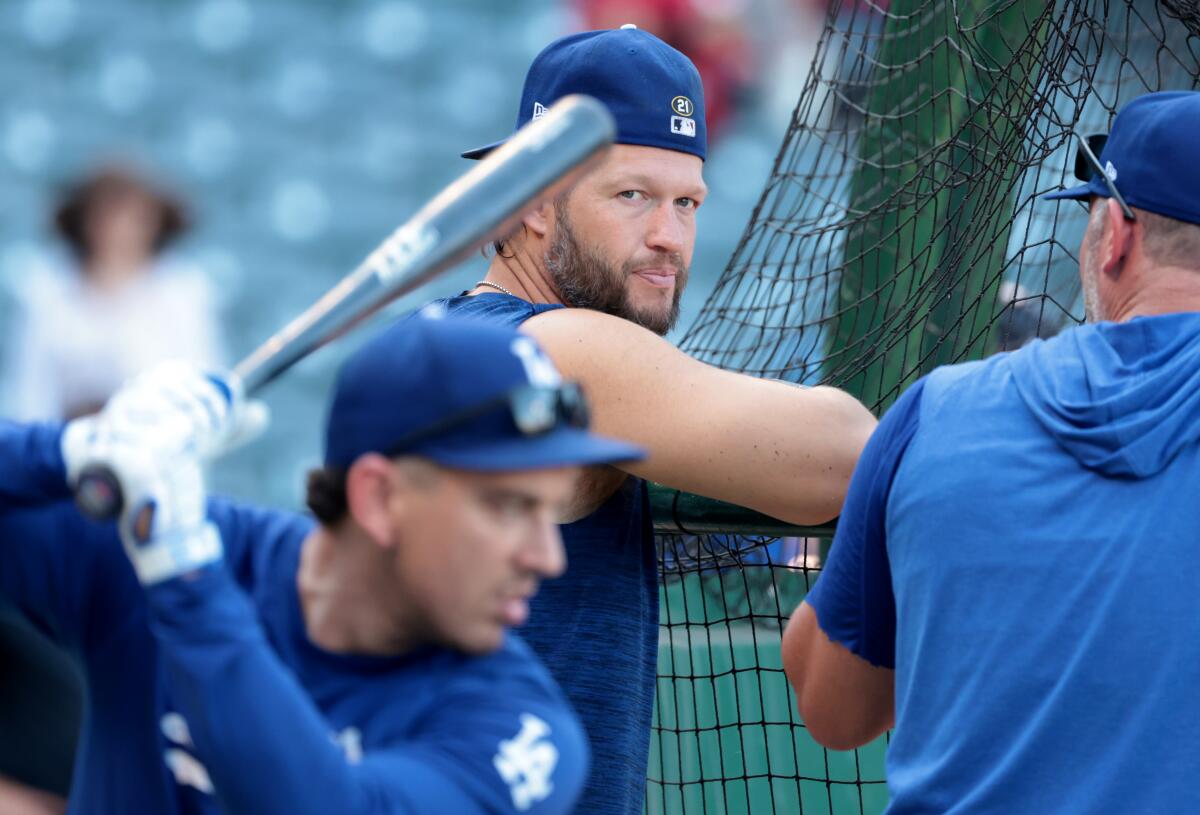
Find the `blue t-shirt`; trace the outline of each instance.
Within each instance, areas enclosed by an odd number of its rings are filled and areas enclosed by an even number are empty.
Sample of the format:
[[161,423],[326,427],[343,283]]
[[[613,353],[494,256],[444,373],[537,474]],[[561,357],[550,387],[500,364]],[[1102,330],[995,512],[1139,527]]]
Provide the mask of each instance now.
[[37,506],[66,494],[56,429],[0,424],[0,592],[38,626],[82,657],[88,701],[70,797],[70,812],[91,813],[529,813],[570,813],[587,775],[587,740],[568,704],[541,664],[518,638],[509,634],[499,651],[479,658],[432,646],[393,658],[336,655],[316,647],[307,637],[296,587],[300,548],[314,523],[307,517],[212,501],[208,513],[221,532],[226,558],[197,574],[142,589],[112,527],[87,521],[63,500]]
[[[564,576],[544,583],[531,604],[531,615],[521,634],[550,670],[579,714],[592,746],[592,771],[577,812],[598,815],[635,815],[643,811],[651,722],[657,668],[658,614],[657,563],[645,482],[630,475],[608,501],[588,517],[561,527],[568,565]],[[433,305],[455,315],[476,317],[515,327],[534,315],[563,306],[531,303],[499,292],[437,300]]]
[[986,361],[939,369],[909,389],[884,417],[856,467],[827,565],[808,599],[826,635],[873,664],[895,668],[896,726],[888,748],[889,813],[1017,813],[1200,812],[1194,753],[1200,719],[1200,516],[1196,514],[1195,481],[1200,468],[1200,314],[1179,314],[1083,327]]

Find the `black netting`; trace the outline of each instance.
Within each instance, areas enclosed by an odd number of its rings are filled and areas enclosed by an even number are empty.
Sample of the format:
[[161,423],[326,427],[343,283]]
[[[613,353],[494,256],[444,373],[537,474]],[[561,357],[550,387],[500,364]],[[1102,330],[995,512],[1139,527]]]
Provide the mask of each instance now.
[[[1078,323],[1083,317],[1075,257],[1087,218],[1078,203],[1039,200],[1040,194],[1073,183],[1074,134],[1105,132],[1120,105],[1147,91],[1196,88],[1200,74],[1200,10],[1188,0],[1063,0],[913,0],[834,2],[814,62],[759,203],[725,272],[681,344],[688,353],[722,367],[799,382],[838,384],[880,412],[913,380],[940,364],[985,356]],[[779,663],[782,624],[819,573],[822,541],[730,535],[660,537],[663,609],[656,716],[646,809],[653,813],[870,813],[884,808],[883,741],[851,753],[826,752],[812,741],[799,721]]]

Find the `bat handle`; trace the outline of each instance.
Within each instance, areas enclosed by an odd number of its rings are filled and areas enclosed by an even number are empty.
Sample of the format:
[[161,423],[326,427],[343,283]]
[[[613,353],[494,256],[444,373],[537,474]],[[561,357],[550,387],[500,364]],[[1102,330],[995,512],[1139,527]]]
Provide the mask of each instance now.
[[77,479],[74,490],[75,503],[85,516],[97,521],[110,520],[117,517],[123,509],[124,498],[119,480],[113,471],[107,466],[96,464],[84,468]]

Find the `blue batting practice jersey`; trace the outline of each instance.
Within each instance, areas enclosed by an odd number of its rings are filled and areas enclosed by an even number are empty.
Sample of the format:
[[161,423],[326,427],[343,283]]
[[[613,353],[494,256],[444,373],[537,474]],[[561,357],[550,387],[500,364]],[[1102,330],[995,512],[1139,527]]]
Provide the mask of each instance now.
[[[591,815],[640,815],[643,809],[657,663],[659,606],[656,556],[645,481],[630,475],[609,500],[590,516],[560,527],[569,565],[563,577],[546,582],[530,605],[530,620],[521,633],[558,682],[581,717],[591,745],[593,769],[577,811]],[[487,293],[434,301],[428,308],[516,327],[532,316],[563,306],[531,303],[507,294]]]
[[336,655],[315,647],[307,637],[295,584],[302,542],[315,525],[311,518],[212,500],[208,514],[222,534],[226,559],[193,574],[144,589],[137,581],[113,526],[85,520],[66,498],[58,427],[0,424],[0,591],[36,625],[79,655],[84,668],[88,702],[70,796],[71,813],[440,813],[571,813],[587,774],[588,748],[576,716],[544,668],[517,636],[509,634],[500,650],[478,658],[431,646],[394,658]]
[[888,748],[889,813],[1200,813],[1195,754],[1200,715],[1200,518],[1196,511],[1196,475],[1200,470],[1200,314],[1175,314],[1085,326],[984,361],[939,369],[909,388],[884,417],[856,467],[827,565],[807,600],[827,636],[873,664],[895,668],[896,726]]

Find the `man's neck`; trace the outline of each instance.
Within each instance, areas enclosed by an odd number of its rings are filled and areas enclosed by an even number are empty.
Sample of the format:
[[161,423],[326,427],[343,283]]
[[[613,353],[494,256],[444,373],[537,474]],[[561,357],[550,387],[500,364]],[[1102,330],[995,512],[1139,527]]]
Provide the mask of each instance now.
[[1143,278],[1146,283],[1131,291],[1119,293],[1107,309],[1111,322],[1124,322],[1138,317],[1155,316],[1175,313],[1200,311],[1200,270],[1175,267],[1158,267]]
[[298,596],[307,635],[313,644],[332,653],[383,656],[396,656],[411,650],[420,643],[404,623],[404,610],[398,607],[399,595],[385,553],[350,529],[331,530],[320,525],[303,541],[296,581]]
[[[544,264],[532,255],[524,245],[510,250],[506,245],[505,254],[498,254],[493,257],[484,280],[506,290],[515,296],[534,304],[559,304],[563,301],[544,268]],[[477,294],[496,290],[495,288],[476,286],[470,293]]]

